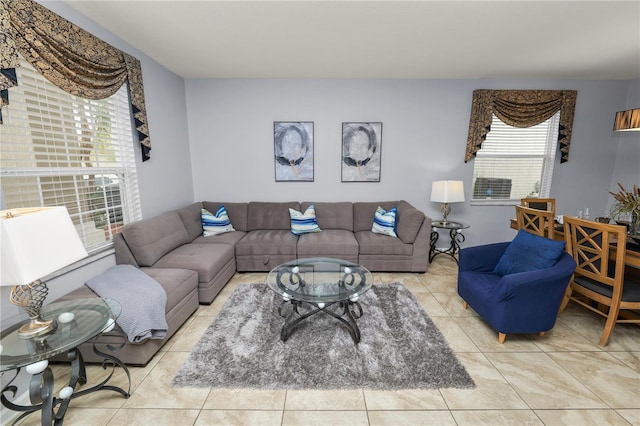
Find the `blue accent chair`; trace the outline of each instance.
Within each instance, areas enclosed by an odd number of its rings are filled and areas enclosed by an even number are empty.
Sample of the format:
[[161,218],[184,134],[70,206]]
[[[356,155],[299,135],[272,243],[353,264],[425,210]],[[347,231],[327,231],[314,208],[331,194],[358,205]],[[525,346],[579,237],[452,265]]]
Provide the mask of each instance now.
[[459,254],[458,293],[464,301],[465,309],[470,306],[499,333],[498,340],[503,343],[507,334],[518,334],[537,333],[542,335],[553,328],[569,282],[576,266],[575,261],[567,252],[563,252],[555,266],[549,268],[500,276],[492,271],[511,242],[503,242],[462,249]]

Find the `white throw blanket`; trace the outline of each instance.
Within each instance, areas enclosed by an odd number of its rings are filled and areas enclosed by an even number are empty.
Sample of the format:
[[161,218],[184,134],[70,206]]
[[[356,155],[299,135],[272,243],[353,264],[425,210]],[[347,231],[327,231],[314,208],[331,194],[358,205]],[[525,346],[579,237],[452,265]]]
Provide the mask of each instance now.
[[158,282],[137,268],[131,265],[116,265],[104,272],[88,280],[85,284],[101,297],[117,300],[121,306],[121,313],[116,322],[127,336],[128,340],[135,343],[141,342],[147,339],[163,339],[166,335],[168,327],[165,312],[167,297],[166,293]]

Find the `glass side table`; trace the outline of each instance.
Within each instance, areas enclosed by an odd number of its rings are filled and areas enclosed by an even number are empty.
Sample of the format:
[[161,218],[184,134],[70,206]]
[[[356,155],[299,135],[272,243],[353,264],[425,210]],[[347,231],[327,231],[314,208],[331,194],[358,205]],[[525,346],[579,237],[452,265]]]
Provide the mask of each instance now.
[[[460,249],[460,244],[464,242],[465,240],[462,230],[470,227],[470,225],[462,222],[446,221],[439,220],[437,221],[432,221],[432,230],[430,238],[430,242],[429,263],[431,263],[436,256],[442,254],[448,255],[458,262],[458,260],[456,256]],[[439,237],[438,229],[449,230],[450,244],[447,249],[439,249],[435,247]]]
[[[27,339],[18,337],[18,329],[29,319],[23,314],[3,320],[3,324],[13,324],[2,330],[0,344],[0,372],[15,370],[15,375],[3,389],[0,398],[2,405],[11,410],[23,413],[15,420],[17,422],[33,412],[42,410],[41,425],[62,424],[70,400],[100,390],[108,390],[118,392],[125,398],[129,398],[131,382],[128,369],[116,356],[98,351],[94,343],[93,351],[105,359],[102,365],[105,370],[111,365],[111,372],[103,381],[89,388],[76,390],[76,385],[84,386],[87,382],[85,365],[81,354],[77,347],[81,344],[89,341],[104,332],[112,330],[121,311],[120,304],[113,299],[87,298],[52,303],[43,307],[42,314],[45,319],[55,319],[57,323],[56,329],[47,334]],[[58,396],[54,396],[54,379],[52,371],[49,367],[49,360],[65,353],[70,365],[70,377],[68,385],[60,390]],[[26,406],[15,404],[15,397],[18,392],[18,386],[13,384],[23,367],[30,376],[29,393],[31,405]],[[113,375],[117,366],[121,367],[128,377],[129,385],[127,390],[107,384]],[[119,347],[109,347],[111,351]]]

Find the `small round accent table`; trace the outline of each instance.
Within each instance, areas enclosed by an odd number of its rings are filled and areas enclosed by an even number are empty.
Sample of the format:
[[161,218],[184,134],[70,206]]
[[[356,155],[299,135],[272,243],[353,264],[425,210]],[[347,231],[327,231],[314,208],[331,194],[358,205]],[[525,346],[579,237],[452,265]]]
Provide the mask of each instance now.
[[[460,244],[464,242],[465,240],[462,230],[470,227],[470,225],[462,222],[437,220],[439,221],[432,221],[432,230],[430,238],[430,242],[429,263],[431,263],[436,256],[442,254],[450,255],[457,263],[458,261],[456,256],[460,249]],[[446,249],[439,249],[435,247],[439,237],[438,229],[448,230],[450,237],[450,246]]]
[[[0,392],[0,401],[5,408],[21,413],[15,422],[36,411],[41,411],[41,425],[62,425],[66,411],[72,399],[101,390],[117,392],[125,398],[130,397],[130,376],[127,368],[117,357],[97,350],[95,342],[93,348],[94,352],[104,358],[102,366],[105,370],[111,366],[111,371],[104,380],[90,387],[83,387],[87,382],[87,375],[83,358],[77,347],[99,335],[112,329],[121,311],[120,304],[114,300],[98,298],[87,298],[56,302],[43,306],[42,311],[43,318],[56,320],[56,326],[52,332],[32,338],[21,338],[18,334],[18,330],[25,321],[24,315],[8,318],[5,322],[14,324],[1,331],[0,362],[0,372],[13,370],[16,374]],[[64,353],[70,364],[70,377],[68,385],[62,388],[56,397],[53,374],[48,361]],[[22,369],[31,375],[29,387],[29,396],[31,405],[18,405],[15,400],[19,386],[13,383]],[[120,367],[126,373],[129,383],[126,390],[121,387],[107,384],[113,375],[116,367]],[[113,350],[120,349],[116,344],[107,348]]]

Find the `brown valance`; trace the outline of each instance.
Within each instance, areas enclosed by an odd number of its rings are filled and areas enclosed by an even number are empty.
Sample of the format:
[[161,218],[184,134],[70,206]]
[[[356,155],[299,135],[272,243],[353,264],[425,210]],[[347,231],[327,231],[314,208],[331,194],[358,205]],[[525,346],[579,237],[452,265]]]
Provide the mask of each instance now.
[[475,90],[473,94],[470,123],[465,158],[465,162],[473,158],[481,147],[490,129],[493,113],[506,124],[516,127],[530,127],[541,123],[552,117],[556,112],[560,111],[560,118],[558,139],[561,156],[560,162],[564,164],[568,159],[577,94],[576,90]]
[[[8,71],[19,66],[18,53],[31,63],[33,67],[55,85],[70,94],[89,99],[103,99],[116,93],[124,83],[128,83],[132,112],[141,146],[143,161],[148,160],[151,148],[147,122],[141,67],[139,60],[114,47],[31,0],[2,0],[0,12],[0,75],[0,90],[17,85],[16,79],[7,78]],[[3,96],[3,102],[8,103],[8,96]]]

